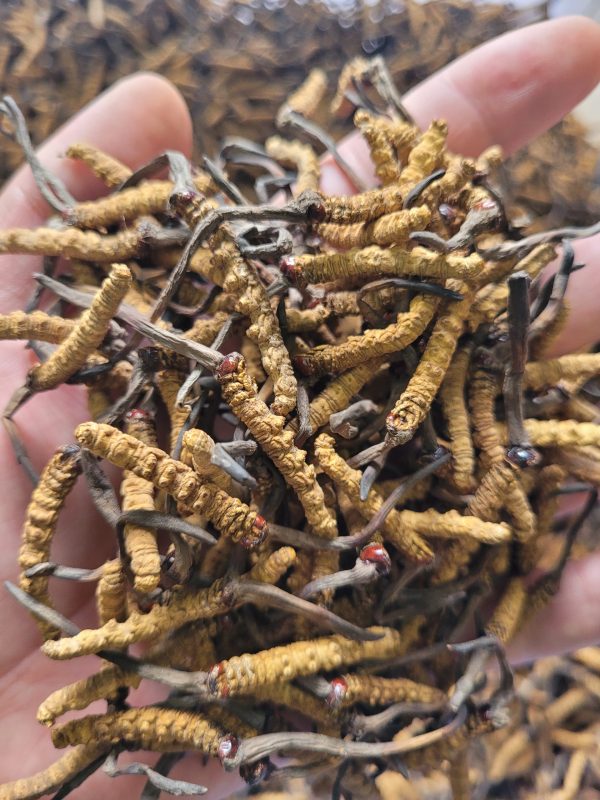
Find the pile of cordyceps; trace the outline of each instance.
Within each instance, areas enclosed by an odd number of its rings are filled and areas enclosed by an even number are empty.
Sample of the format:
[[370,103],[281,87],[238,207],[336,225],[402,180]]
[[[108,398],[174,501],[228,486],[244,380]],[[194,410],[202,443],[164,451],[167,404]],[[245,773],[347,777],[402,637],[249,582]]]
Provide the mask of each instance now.
[[[253,2],[230,0],[23,0],[0,3],[0,93],[17,95],[35,140],[40,141],[113,82],[138,70],[154,70],[170,79],[184,94],[195,122],[198,152],[215,153],[221,138],[244,130],[249,137],[261,141],[270,135],[276,109],[312,68],[322,69],[333,82],[345,61],[362,52],[365,56],[384,55],[398,89],[404,93],[458,56],[507,31],[548,17],[548,1],[517,8],[510,3],[468,0],[371,0],[367,4],[356,0],[320,0]],[[600,195],[596,175],[597,149],[587,142],[585,128],[571,115],[511,158],[503,165],[503,186],[510,211],[542,228],[562,224],[589,224],[600,216]],[[316,112],[316,119],[340,135],[349,128],[347,116],[332,118],[324,103]],[[2,179],[23,159],[18,147],[8,142],[0,168]]]
[[[595,231],[571,228],[523,237],[507,218],[493,178],[502,156],[495,147],[473,160],[448,152],[446,123],[436,120],[422,133],[410,121],[380,60],[352,62],[342,75],[333,106],[355,105],[354,123],[368,144],[380,186],[352,196],[327,196],[319,191],[319,159],[310,143],[273,136],[263,146],[238,138],[198,169],[172,151],[136,173],[88,145],[74,143],[67,156],[84,162],[115,191],[93,202],[77,202],[36,160],[18,107],[7,97],[1,106],[55,215],[45,228],[0,231],[0,252],[44,255],[44,268],[27,309],[0,317],[1,338],[28,340],[39,357],[3,415],[20,460],[35,484],[23,529],[20,587],[10,589],[38,620],[45,654],[56,661],[97,654],[97,671],[50,694],[37,711],[58,749],[68,748],[48,770],[0,789],[1,798],[31,798],[59,790],[62,797],[100,766],[113,776],[136,771],[148,775],[147,798],[160,791],[200,793],[202,788],[167,777],[177,752],[215,757],[256,787],[294,797],[441,797],[468,798],[471,784],[494,788],[516,779],[514,791],[575,797],[597,750],[598,651],[580,651],[577,660],[543,662],[515,685],[503,648],[556,591],[582,521],[595,503],[600,461],[600,435],[590,382],[600,371],[600,354],[585,352],[548,360],[545,355],[568,315],[564,295],[575,261],[569,240]],[[51,459],[38,479],[19,437],[19,410],[31,396],[67,382],[86,386],[91,417]],[[114,558],[93,570],[52,562],[52,540],[62,506],[78,479],[114,530]],[[277,120],[323,143],[354,180],[336,146],[310,118],[327,87],[317,71],[281,107]],[[81,631],[52,606],[52,587],[58,580],[97,580],[97,627]],[[574,483],[590,495],[585,508],[559,526],[552,521],[561,493]],[[143,681],[164,685],[162,701],[138,708],[126,696]],[[542,741],[561,750],[551,769],[531,775]],[[133,750],[161,752],[154,768],[138,761],[119,766],[120,753]],[[61,721],[62,715],[103,698],[108,711]],[[118,498],[104,470],[104,461],[124,470]],[[240,174],[253,175],[254,204],[238,188]],[[50,312],[38,310],[41,295],[55,297]],[[559,265],[551,279],[542,271],[559,255]],[[480,738],[488,732],[492,743],[486,757]],[[154,177],[165,166],[170,178]]]

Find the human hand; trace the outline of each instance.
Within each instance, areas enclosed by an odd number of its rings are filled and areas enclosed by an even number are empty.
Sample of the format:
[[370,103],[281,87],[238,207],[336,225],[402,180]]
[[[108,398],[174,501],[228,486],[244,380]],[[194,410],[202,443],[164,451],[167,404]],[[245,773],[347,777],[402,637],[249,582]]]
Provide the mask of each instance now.
[[[596,85],[600,72],[596,56],[600,38],[600,28],[590,22],[575,18],[537,25],[503,37],[471,53],[405,97],[407,107],[422,127],[434,117],[446,117],[450,126],[450,146],[456,151],[474,156],[490,144],[500,143],[509,153],[555,123]],[[101,189],[81,166],[56,158],[74,140],[88,140],[135,168],[166,148],[191,151],[191,123],[180,97],[163,81],[151,76],[138,76],[123,82],[85,110],[46,144],[41,152],[45,165],[64,180],[71,192],[81,200],[96,195]],[[40,655],[38,630],[6,594],[0,593],[4,649],[0,657],[0,699],[4,713],[0,755],[0,781],[26,775],[47,766],[56,756],[46,731],[35,723],[35,708],[52,690],[97,668],[93,658],[57,664]],[[600,638],[600,626],[595,611],[595,584],[600,565],[600,554],[568,566],[560,596],[535,623],[535,630],[516,641],[512,651],[516,659],[535,652],[557,651]],[[41,467],[59,444],[72,441],[74,425],[87,417],[84,399],[78,387],[64,386],[49,396],[34,397],[17,415],[19,429],[36,466]],[[112,542],[108,534],[102,542],[102,525],[92,510],[84,490],[75,490],[62,517],[54,553],[58,562],[94,567],[110,555]],[[9,540],[0,560],[2,578],[14,579],[20,528],[32,487],[17,465],[7,439],[0,451],[0,466],[5,494],[2,513]],[[2,225],[32,227],[42,222],[48,214],[27,171],[19,172],[0,196]],[[574,275],[570,294],[579,311],[568,330],[566,348],[572,349],[597,338],[593,331],[594,273],[589,269]],[[39,267],[36,259],[10,256],[4,260],[5,280],[0,293],[0,312],[22,307],[31,289],[31,273]],[[30,356],[19,343],[4,342],[0,374],[3,406],[30,366]],[[59,609],[84,626],[92,618],[91,595],[77,586],[52,586]],[[364,145],[356,135],[342,145],[344,155],[361,175],[372,180]],[[352,190],[332,164],[326,161],[323,171],[325,187],[328,192],[346,193]],[[214,798],[227,794],[221,779],[197,771],[191,779],[212,785]],[[110,784],[113,798],[131,796],[133,779]],[[594,241],[578,244],[578,258],[592,262]],[[91,782],[78,792],[80,797],[97,796],[98,783]],[[80,531],[97,531],[93,542]]]

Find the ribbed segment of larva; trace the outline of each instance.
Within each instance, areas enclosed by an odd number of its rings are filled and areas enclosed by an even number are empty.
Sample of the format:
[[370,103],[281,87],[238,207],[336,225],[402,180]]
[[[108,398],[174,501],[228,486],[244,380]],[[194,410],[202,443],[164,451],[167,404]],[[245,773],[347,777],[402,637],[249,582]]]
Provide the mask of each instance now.
[[216,442],[204,431],[195,427],[187,431],[183,437],[184,452],[182,458],[189,457],[196,473],[202,478],[210,481],[224,491],[231,492],[232,488],[232,478],[220,468],[211,463],[211,456]]
[[[360,498],[360,483],[362,475],[360,471],[351,468],[335,451],[335,440],[327,434],[320,434],[315,441],[315,456],[321,469],[345,492],[364,519],[369,520],[380,511],[384,499],[375,485],[364,502]],[[392,510],[380,527],[385,539],[391,542],[411,561],[428,563],[433,559],[433,551],[425,540],[408,526],[401,526],[399,520],[399,512]]]
[[339,75],[335,94],[330,104],[330,111],[332,115],[347,117],[352,107],[346,95],[349,89],[353,88],[353,79],[358,79],[369,69],[369,61],[365,58],[361,56],[356,56],[345,64]]
[[252,266],[246,263],[233,243],[225,243],[214,253],[213,262],[223,271],[224,277],[222,286],[225,291],[234,294],[236,298],[236,311],[249,318],[250,324],[245,334],[257,344],[261,353],[263,365],[268,375],[273,379],[275,400],[272,406],[274,413],[286,416],[296,405],[297,386],[288,351],[283,341],[278,321],[269,299]]
[[522,577],[515,577],[509,581],[490,619],[485,626],[487,634],[495,637],[505,645],[512,640],[520,628],[523,616],[524,609],[529,597],[529,592]]
[[457,753],[462,752],[473,739],[481,737],[494,729],[494,725],[490,715],[475,710],[467,719],[464,725],[445,738],[425,748],[403,754],[402,758],[410,769],[416,769],[439,768],[440,763],[445,760],[452,761]]
[[383,118],[374,116],[368,112],[361,109],[354,114],[354,123],[364,137],[368,144],[377,177],[384,186],[398,181],[401,172],[400,167],[400,159],[404,159],[417,136],[418,132],[415,127],[402,122],[394,125]]
[[444,377],[440,392],[441,405],[448,430],[452,455],[453,470],[452,477],[457,490],[461,493],[467,494],[474,490],[475,457],[471,433],[465,390],[468,369],[470,364],[471,352],[470,348],[464,347],[455,354]]
[[37,719],[41,724],[48,726],[53,725],[55,720],[68,711],[84,709],[95,701],[111,697],[122,687],[138,688],[142,677],[132,672],[127,672],[112,664],[108,664],[104,669],[86,678],[67,685],[50,694],[38,708]]
[[486,544],[496,544],[510,540],[512,535],[512,529],[504,523],[497,523],[485,522],[476,517],[470,516],[462,516],[456,511],[439,512],[434,509],[428,509],[421,512],[406,510],[398,511],[399,523],[405,528],[411,530],[421,535],[436,538],[456,538],[469,537]]
[[[571,419],[564,420],[552,419],[543,420],[533,419],[525,419],[524,424],[525,430],[531,441],[535,447],[558,447],[563,448],[593,446],[600,447],[600,425],[592,422],[581,422]],[[503,441],[507,442],[507,433],[505,424],[498,424],[498,430]]]
[[92,715],[67,722],[52,730],[52,740],[55,747],[62,748],[72,745],[93,743],[103,746],[114,746],[123,742],[137,749],[164,752],[189,749],[198,751],[213,756],[217,755],[219,742],[224,737],[224,731],[199,714],[164,708],[143,707],[130,709],[126,711]]
[[[48,593],[49,577],[42,575],[30,578],[23,576],[25,571],[39,563],[49,561],[52,541],[61,509],[81,470],[79,447],[73,445],[59,448],[43,470],[38,484],[34,490],[26,512],[19,555],[19,564],[21,571],[19,582],[20,587],[34,598],[45,605],[53,607]],[[36,617],[36,621],[44,639],[55,638],[60,634],[60,630]]]
[[239,740],[251,738],[257,736],[259,732],[256,728],[244,721],[238,716],[230,711],[224,706],[213,704],[203,709],[203,714],[207,720],[228,735],[233,735]]
[[[561,334],[571,316],[571,309],[569,303],[563,299],[557,311],[546,321],[543,314],[531,325],[529,337],[529,359],[536,360],[542,359],[548,350]],[[539,320],[539,326],[535,324]]]
[[276,550],[272,553],[266,556],[261,557],[248,573],[248,579],[255,581],[267,583],[272,585],[276,584],[289,568],[296,561],[296,551],[291,547],[283,547]]
[[270,157],[282,164],[295,167],[297,171],[296,187],[295,191],[297,195],[307,190],[315,190],[319,189],[320,173],[320,165],[318,156],[311,146],[296,140],[286,140],[278,136],[271,136],[265,143],[265,150]]
[[344,674],[341,679],[345,685],[345,691],[341,701],[344,706],[349,706],[360,702],[371,706],[386,705],[398,702],[423,703],[444,703],[447,699],[446,693],[437,688],[416,682],[406,678],[388,678],[359,674]]
[[103,625],[111,620],[122,621],[127,617],[127,582],[121,559],[115,558],[104,563],[102,575],[96,587],[95,596],[99,624]]
[[85,364],[87,357],[93,353],[102,341],[108,330],[109,325],[129,287],[132,279],[129,267],[116,263],[96,294],[89,308],[82,313],[73,329],[67,337],[45,362],[33,368],[29,373],[28,381],[33,391],[41,391],[53,388],[63,382]]
[[329,307],[325,305],[319,305],[313,308],[306,309],[286,308],[286,316],[287,328],[290,333],[305,333],[317,330],[331,315],[331,311]]
[[17,228],[4,230],[0,234],[0,253],[29,254],[56,256],[102,262],[120,262],[135,258],[145,246],[142,234],[136,230],[127,230],[111,235],[103,235],[93,231],[82,231],[72,228],[62,230],[50,228],[24,229]]
[[421,193],[419,201],[431,207],[448,200],[453,196],[459,193],[473,176],[476,170],[475,164],[472,159],[468,159],[458,156],[454,156],[449,159],[445,173],[440,179],[436,180]]
[[411,232],[425,229],[431,220],[431,213],[427,206],[422,205],[417,207],[394,212],[383,216],[371,222],[365,223],[361,222],[348,225],[337,225],[330,223],[321,223],[316,226],[318,235],[331,246],[346,249],[357,247],[366,247],[370,245],[393,245],[406,242]]
[[278,681],[276,683],[258,686],[253,689],[252,694],[253,701],[270,703],[284,707],[296,713],[301,714],[318,723],[321,733],[331,732],[327,735],[339,735],[339,725],[335,724],[335,715],[321,700],[310,693],[289,682]]
[[284,106],[309,119],[313,117],[327,90],[327,77],[325,72],[319,68],[314,68],[300,86],[287,97]]
[[467,289],[465,299],[459,302],[448,301],[448,306],[438,316],[420,361],[407,386],[389,415],[386,422],[388,433],[394,440],[407,441],[413,436],[428,414],[448,369],[459,338],[463,330],[464,322],[471,308],[472,298],[465,284],[457,283],[451,287],[463,291]]
[[401,210],[403,206],[403,194],[395,185],[378,189],[373,189],[354,196],[323,197],[322,201],[325,211],[325,221],[339,225],[346,225],[363,222],[370,222],[382,216]]
[[471,377],[469,389],[469,407],[471,414],[471,420],[474,430],[474,440],[477,447],[481,450],[483,463],[487,466],[492,463],[496,463],[504,459],[505,454],[496,425],[495,414],[495,400],[500,388],[499,377],[478,368]]
[[[157,588],[160,578],[161,565],[156,532],[140,525],[128,523],[124,528],[124,541],[126,553],[130,560],[130,566],[134,579],[134,589],[147,594]],[[123,512],[138,510],[155,511],[154,485],[149,481],[126,469],[120,488]],[[156,433],[153,419],[146,412],[134,410],[126,416],[125,431],[148,446],[157,446]]]
[[340,373],[366,362],[402,350],[417,339],[426,329],[434,314],[438,304],[437,298],[418,295],[412,300],[408,311],[399,314],[396,322],[382,329],[368,329],[360,336],[351,336],[343,343],[339,345],[318,347],[301,354],[295,360],[301,372],[308,375],[319,375],[327,373]]
[[176,370],[169,369],[162,370],[156,374],[156,384],[169,416],[170,430],[170,451],[173,452],[177,444],[181,429],[188,419],[189,413],[189,409],[185,407],[178,407],[176,403],[177,394],[182,384],[185,379],[185,375]]
[[32,800],[54,792],[101,756],[108,748],[95,743],[88,745],[80,745],[69,751],[47,768],[27,778],[20,779],[3,784],[0,788],[0,800]]
[[102,151],[94,145],[81,142],[77,142],[72,144],[67,148],[66,155],[69,158],[81,161],[87,165],[95,176],[99,178],[110,188],[117,187],[131,176],[132,172],[130,168],[114,157]]
[[216,695],[252,694],[255,688],[274,683],[290,681],[299,676],[315,674],[321,671],[335,670],[344,665],[351,665],[365,660],[390,658],[404,653],[404,644],[401,634],[395,630],[384,628],[370,628],[369,630],[383,634],[381,639],[365,642],[357,642],[338,635],[303,641],[276,647],[253,654],[243,654],[218,663],[211,672],[211,681]]
[[524,575],[530,573],[534,568],[539,559],[543,545],[543,538],[551,532],[553,522],[561,501],[559,490],[568,477],[566,471],[559,464],[550,464],[541,469],[538,478],[538,491],[534,501],[537,520],[535,535],[531,540],[521,544],[518,548],[516,555],[519,572]]
[[408,163],[401,171],[399,177],[400,186],[405,189],[421,181],[443,164],[444,153],[448,130],[448,125],[443,121],[435,120],[430,123],[428,128],[421,136],[408,155]]
[[589,379],[600,372],[600,353],[592,353],[588,354],[574,354],[538,362],[531,362],[525,365],[525,388],[535,391],[539,391],[549,386],[554,386],[563,381],[568,381],[578,379],[584,376]]
[[[169,198],[173,191],[173,185],[170,181],[158,180],[151,180],[141,184],[93,201],[78,203],[70,209],[67,215],[68,224],[81,228],[99,228],[106,227],[166,211]],[[209,175],[201,174],[194,177],[194,183],[198,191],[205,193],[212,189],[212,181]]]
[[440,254],[422,247],[416,247],[409,251],[398,247],[382,248],[378,246],[371,246],[348,252],[298,256],[295,260],[295,275],[298,282],[303,284],[345,280],[353,282],[358,280],[369,281],[382,276],[407,276],[444,281],[452,278],[472,280],[482,271],[484,261],[476,254],[461,256],[454,254]]
[[284,418],[272,413],[257,395],[256,386],[246,371],[242,355],[229,356],[230,364],[227,369],[221,369],[219,375],[223,396],[233,412],[248,428],[256,440],[278,468],[285,480],[296,492],[305,512],[308,522],[317,535],[330,539],[337,537],[337,528],[335,518],[326,507],[322,489],[316,479],[316,474],[313,466],[308,464],[306,452],[295,446],[293,432],[284,430]]
[[229,536],[235,541],[241,541],[249,547],[263,540],[267,532],[264,521],[245,504],[236,498],[231,497],[211,483],[202,483],[190,467],[171,458],[159,448],[150,447],[108,425],[85,422],[76,429],[76,436],[81,443],[97,455],[124,469],[129,469],[137,475],[152,482],[156,488],[163,490],[194,512],[207,517],[224,536]]
[[[265,382],[267,376],[262,364],[260,351],[254,341],[244,336],[241,343],[240,351],[245,359],[247,370],[255,382],[260,385]],[[288,322],[289,325],[289,317]]]
[[[331,415],[346,408],[349,404],[352,397],[360,392],[364,385],[371,380],[383,363],[383,359],[378,359],[358,366],[342,374],[330,381],[323,391],[312,400],[309,407],[309,419],[312,432],[315,433],[318,429],[327,424]],[[296,433],[300,424],[296,417],[287,427]]]
[[76,324],[75,320],[65,318],[58,316],[52,316],[42,311],[36,310],[29,313],[17,311],[0,316],[0,340],[34,340],[46,342],[53,344],[60,344],[72,331]]

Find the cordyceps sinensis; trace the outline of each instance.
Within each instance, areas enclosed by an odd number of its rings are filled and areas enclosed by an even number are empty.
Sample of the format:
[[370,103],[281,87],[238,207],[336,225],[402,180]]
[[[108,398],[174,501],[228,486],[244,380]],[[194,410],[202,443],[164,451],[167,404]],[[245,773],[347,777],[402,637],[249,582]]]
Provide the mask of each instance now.
[[76,435],[81,444],[97,455],[124,469],[129,470],[139,477],[152,482],[155,487],[169,494],[184,506],[210,520],[220,532],[247,547],[257,546],[267,536],[267,526],[265,520],[236,498],[231,497],[213,484],[201,481],[192,469],[181,462],[171,458],[159,448],[147,446],[134,437],[122,433],[117,429],[106,424],[84,423],[77,428]]

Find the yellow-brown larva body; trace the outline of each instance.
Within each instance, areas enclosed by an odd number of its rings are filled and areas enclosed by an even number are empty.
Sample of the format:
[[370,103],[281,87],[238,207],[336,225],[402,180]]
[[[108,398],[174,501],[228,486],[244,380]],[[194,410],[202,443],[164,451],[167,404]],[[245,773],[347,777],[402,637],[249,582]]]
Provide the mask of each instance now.
[[313,348],[296,357],[296,362],[302,373],[309,375],[318,375],[328,373],[340,373],[366,362],[401,350],[416,340],[425,330],[432,318],[438,305],[437,298],[417,295],[411,302],[409,311],[398,314],[396,322],[382,329],[367,329],[362,336],[350,336],[343,344]]
[[399,177],[400,186],[404,189],[421,181],[442,165],[444,151],[448,130],[448,125],[444,121],[435,120],[430,123],[428,128],[420,137],[408,155],[408,163],[401,171]]
[[37,310],[29,313],[17,311],[0,316],[0,340],[34,340],[57,344],[61,343],[72,331],[76,324],[75,320],[49,315],[42,311]]
[[[359,512],[365,519],[369,519],[379,511],[383,503],[383,499],[377,487],[373,487],[365,501],[360,501],[360,483],[362,475],[359,471],[351,468],[335,451],[335,443],[333,438],[327,434],[320,434],[315,441],[315,456],[321,469],[347,494]],[[429,545],[419,534],[407,527],[400,527],[398,518],[399,512],[392,510],[380,527],[385,539],[392,542],[404,555],[412,561],[427,563],[433,559],[433,552]]]
[[[19,553],[19,565],[21,569],[19,584],[21,588],[37,600],[47,605],[52,606],[48,592],[49,577],[42,575],[30,578],[25,577],[24,572],[39,563],[49,561],[51,545],[60,512],[81,470],[79,447],[71,445],[59,448],[44,469],[27,509],[22,534],[22,541]],[[35,618],[44,639],[55,638],[61,633],[54,626]]]
[[265,143],[265,149],[268,155],[275,160],[286,165],[291,165],[297,168],[297,176],[295,192],[298,195],[307,190],[315,191],[319,188],[320,174],[320,165],[318,156],[311,146],[296,140],[286,140],[278,136],[272,136]]
[[[405,441],[410,439],[425,419],[444,379],[463,329],[464,322],[471,308],[472,297],[468,290],[464,300],[457,302],[449,301],[447,307],[439,314],[421,359],[405,390],[388,416],[386,423],[389,436],[394,440]],[[452,288],[462,289],[467,288],[464,284],[455,284]]]
[[306,717],[318,723],[319,732],[329,735],[339,735],[339,724],[336,724],[336,716],[321,700],[308,692],[289,682],[277,681],[279,682],[254,687],[252,691],[252,701],[273,703]]
[[215,446],[214,440],[204,431],[196,428],[186,431],[183,437],[183,448],[182,459],[186,464],[188,457],[197,474],[212,482],[224,491],[231,493],[233,482],[231,477],[220,468],[211,463],[211,456]]
[[373,245],[378,245],[382,246],[399,244],[407,241],[410,233],[414,231],[423,230],[430,223],[431,213],[427,206],[421,205],[413,208],[392,212],[370,222],[362,222],[346,225],[338,225],[326,222],[317,224],[316,228],[318,235],[331,246],[342,249],[348,249],[356,247],[363,248]]
[[322,201],[324,212],[324,222],[340,225],[346,225],[364,222],[370,222],[384,215],[401,210],[403,205],[403,193],[395,186],[390,186],[380,189],[373,189],[354,196],[323,196]]
[[90,306],[81,316],[68,336],[51,356],[42,364],[33,368],[29,373],[28,382],[33,391],[41,391],[53,388],[63,382],[85,364],[87,357],[93,353],[103,340],[110,323],[131,283],[131,273],[127,266],[117,264],[112,267],[110,274],[105,280],[95,296]]
[[303,309],[290,308],[286,309],[286,319],[289,333],[303,333],[315,331],[331,316],[331,310],[325,305],[318,305],[313,308]]
[[170,458],[164,451],[148,446],[108,425],[85,422],[76,429],[76,436],[88,449],[116,465],[152,482],[156,488],[166,491],[185,507],[209,519],[223,535],[230,536],[236,541],[243,540],[246,546],[252,546],[263,540],[267,532],[264,520],[239,500],[231,497],[210,482],[202,483],[192,470],[181,462]]
[[376,174],[382,185],[386,186],[398,181],[401,172],[399,158],[404,158],[417,135],[417,130],[412,126],[401,123],[395,127],[383,118],[378,118],[361,109],[354,114],[354,123],[364,137],[369,147],[371,158],[375,167]]
[[454,754],[450,762],[450,767],[448,776],[452,793],[452,800],[470,800],[471,796],[471,783],[469,778],[468,749],[466,748]]
[[461,191],[467,182],[472,178],[475,173],[476,169],[474,162],[470,159],[455,156],[451,158],[449,164],[447,165],[445,174],[435,181],[420,194],[420,201],[431,207],[439,203],[446,201]]
[[325,504],[322,490],[316,479],[314,467],[308,464],[306,452],[296,447],[293,442],[294,436],[292,432],[284,430],[284,418],[270,412],[266,405],[258,398],[255,384],[245,370],[245,364],[241,355],[228,356],[230,363],[226,369],[220,369],[219,378],[224,398],[238,418],[245,424],[262,447],[278,468],[286,481],[296,492],[306,514],[307,520],[317,535],[330,539],[337,537],[337,528],[335,519]]
[[342,280],[354,282],[360,280],[366,282],[378,277],[387,276],[395,277],[408,276],[439,280],[454,278],[462,280],[475,278],[483,269],[483,260],[476,254],[465,256],[439,254],[422,247],[416,247],[409,251],[399,247],[384,248],[375,245],[348,252],[298,256],[295,260],[294,270],[296,279],[301,285]]
[[440,394],[442,408],[448,429],[453,462],[452,479],[458,491],[462,493],[468,493],[474,490],[475,456],[471,433],[470,423],[465,393],[465,388],[471,355],[471,348],[463,346],[454,356],[448,368],[441,387]]
[[315,674],[325,670],[334,670],[344,665],[349,665],[366,660],[384,658],[402,654],[404,647],[403,637],[396,630],[384,628],[370,628],[370,630],[384,634],[381,639],[367,642],[357,642],[338,635],[304,641],[300,641],[252,654],[244,654],[218,663],[210,673],[215,695],[252,694],[255,688],[274,683],[290,681],[299,676]]
[[437,767],[443,759],[453,760],[456,754],[464,751],[470,741],[493,730],[493,722],[484,715],[475,712],[467,718],[465,724],[447,737],[425,748],[407,753],[403,757],[406,761],[408,767],[422,769],[426,767]]
[[248,579],[275,585],[286,572],[296,559],[296,551],[291,547],[282,547],[267,555],[260,557],[256,564],[253,566],[248,574]]
[[72,745],[93,743],[102,746],[114,746],[123,742],[138,749],[165,752],[187,749],[197,750],[208,755],[216,756],[219,744],[225,733],[221,728],[214,725],[201,715],[190,712],[164,708],[143,707],[130,709],[126,711],[92,715],[68,722],[56,727],[52,731],[52,740],[56,748],[63,748]]
[[313,117],[327,90],[327,77],[325,72],[319,68],[314,68],[300,86],[288,96],[283,107],[283,111],[288,108],[293,111],[309,119]]
[[565,775],[561,789],[554,791],[550,796],[550,800],[576,800],[581,790],[582,781],[590,759],[590,753],[582,749],[574,752],[571,756]]
[[350,103],[346,96],[347,92],[352,86],[353,78],[359,78],[368,70],[369,64],[368,60],[361,56],[356,56],[345,64],[339,75],[335,94],[330,104],[330,112],[335,116],[347,116],[350,112]]
[[[564,299],[555,314],[546,322],[542,315],[532,324],[529,339],[529,359],[536,360],[542,359],[551,346],[561,334],[571,316],[571,309],[569,303]],[[539,319],[539,325],[535,324]]]
[[437,703],[444,704],[447,699],[446,693],[438,688],[415,682],[407,678],[384,678],[377,676],[358,674],[345,674],[339,679],[343,687],[341,701],[341,706],[350,706],[360,702],[372,706],[388,705],[398,702],[421,703],[428,704]]
[[[267,377],[262,365],[260,350],[254,341],[245,336],[243,337],[240,351],[245,359],[247,370],[255,382],[260,385],[266,381]],[[289,324],[289,316],[288,321]]]
[[72,144],[67,148],[66,155],[69,158],[81,161],[87,165],[96,177],[100,178],[109,188],[117,187],[131,176],[131,169],[116,158],[104,152],[92,144],[78,142]]
[[99,758],[109,748],[95,743],[91,743],[87,745],[80,745],[67,752],[47,768],[29,777],[5,783],[0,788],[0,800],[31,800],[51,793],[58,789]]
[[[134,588],[143,593],[150,593],[159,586],[161,565],[156,533],[155,531],[137,524],[128,523],[124,528],[123,534],[126,553],[130,560],[130,566],[134,579]],[[138,510],[155,511],[154,487],[152,483],[126,469],[121,485],[122,506],[123,512]],[[152,417],[144,411],[134,410],[126,416],[125,432],[150,446],[157,446],[156,433]]]
[[529,593],[524,581],[520,576],[510,579],[490,619],[486,625],[486,633],[497,638],[503,645],[511,641],[519,630],[523,617],[524,608],[528,600]]
[[84,709],[94,701],[112,696],[122,687],[128,687],[137,688],[142,680],[141,676],[123,670],[110,663],[98,672],[86,678],[67,685],[50,694],[38,708],[37,721],[46,726],[51,726],[57,718],[68,711]]
[[184,406],[178,407],[176,401],[178,392],[185,379],[185,375],[176,370],[167,369],[159,371],[156,375],[156,382],[158,390],[169,415],[170,431],[170,452],[174,452],[178,442],[180,433],[189,416],[189,409]]
[[[173,185],[170,181],[152,180],[96,200],[78,203],[69,210],[67,217],[69,224],[79,228],[105,228],[116,224],[123,223],[142,217],[151,216],[167,210],[169,198],[173,191]],[[207,174],[201,174],[194,177],[194,183],[198,191],[205,193],[212,189],[212,179]]]
[[124,570],[120,557],[105,562],[103,567],[102,574],[96,588],[96,606],[100,626],[105,625],[109,620],[123,621],[127,616],[127,584]]
[[[320,428],[327,424],[331,415],[346,408],[349,404],[352,397],[360,392],[363,387],[377,372],[383,362],[382,358],[377,360],[358,365],[330,381],[323,391],[312,400],[309,407],[309,420],[312,432],[315,433]],[[296,433],[300,424],[296,417],[287,427]]]
[[[600,447],[600,425],[590,422],[580,422],[570,419],[566,420],[552,419],[545,420],[531,419],[525,419],[524,424],[525,430],[534,446],[542,448],[555,447],[564,448],[593,446]],[[506,429],[504,425],[499,425],[498,428],[503,440],[506,441]]]
[[28,254],[54,256],[62,256],[75,259],[95,261],[105,263],[128,261],[143,253],[147,247],[143,231],[134,229],[125,230],[111,235],[105,235],[92,231],[83,231],[74,228],[62,229],[47,228],[29,229],[14,228],[5,230],[0,233],[0,253]]

